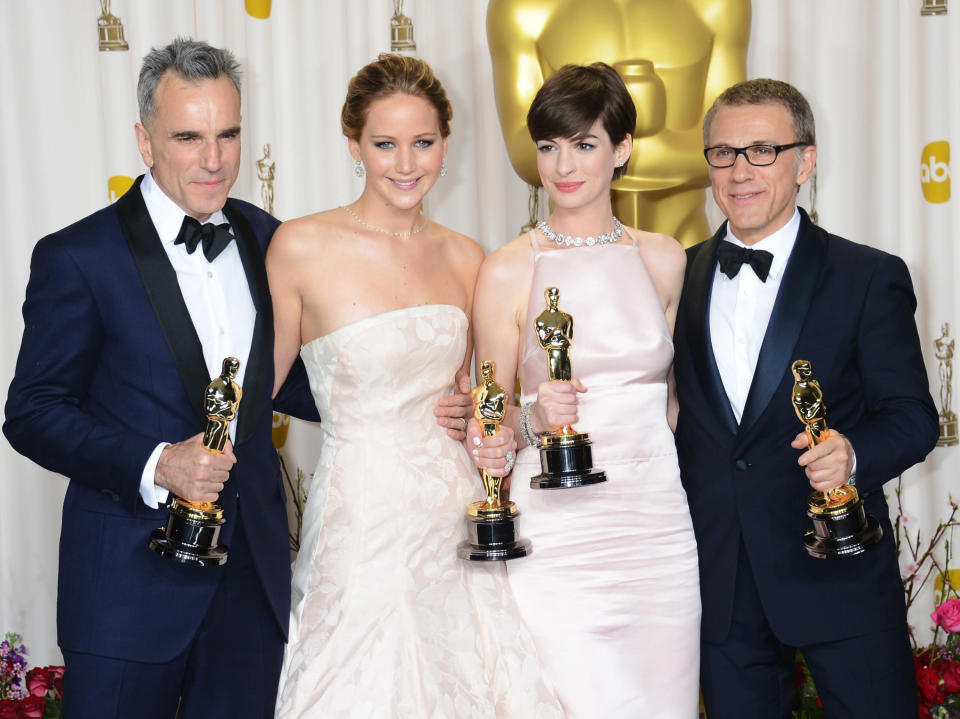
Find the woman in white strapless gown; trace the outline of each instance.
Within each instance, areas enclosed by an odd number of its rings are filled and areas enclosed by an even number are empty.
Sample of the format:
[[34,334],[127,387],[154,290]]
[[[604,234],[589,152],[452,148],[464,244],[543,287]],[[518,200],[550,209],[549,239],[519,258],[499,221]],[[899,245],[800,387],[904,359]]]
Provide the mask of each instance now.
[[[534,100],[526,121],[538,149],[538,169],[554,208],[549,220],[487,257],[479,275],[474,310],[477,356],[496,361],[502,383],[518,372],[523,410],[510,412],[506,420],[525,440],[511,479],[511,496],[524,514],[524,531],[534,543],[533,555],[508,563],[508,575],[518,606],[535,640],[548,681],[556,687],[564,712],[571,719],[696,719],[698,702],[700,602],[696,545],[669,421],[677,415],[668,384],[674,349],[671,337],[685,264],[684,250],[672,238],[621,226],[612,215],[610,185],[630,156],[636,116],[631,97],[615,70],[599,62],[589,67],[566,66],[548,78]],[[594,467],[606,472],[606,482],[568,489],[531,489],[530,477],[541,473],[536,435],[567,424],[591,435]],[[547,287],[559,288],[559,309],[574,317],[571,351],[572,381],[548,381],[547,356],[538,341],[533,322],[546,307],[544,293]]]
[[277,705],[277,717],[402,717],[412,719],[562,717],[555,695],[542,679],[538,656],[510,593],[503,563],[470,563],[457,559],[456,546],[466,535],[464,511],[482,492],[476,462],[495,473],[504,471],[506,452],[516,446],[511,429],[483,441],[472,461],[462,443],[469,396],[454,392],[455,375],[469,367],[470,339],[468,316],[475,278],[483,253],[473,241],[425,219],[418,211],[423,197],[441,173],[451,110],[439,83],[422,60],[384,54],[352,79],[341,119],[357,169],[366,173],[365,191],[354,204],[285,223],[273,239],[266,259],[275,311],[278,386],[300,351],[322,419],[323,447],[305,510],[300,550],[295,564],[290,629]]

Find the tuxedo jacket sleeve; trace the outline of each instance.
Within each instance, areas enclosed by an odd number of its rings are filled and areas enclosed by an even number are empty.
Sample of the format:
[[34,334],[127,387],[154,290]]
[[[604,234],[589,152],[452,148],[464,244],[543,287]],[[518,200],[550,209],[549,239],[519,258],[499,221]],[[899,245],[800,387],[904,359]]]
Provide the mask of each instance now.
[[[74,231],[102,232],[110,217],[99,213],[81,224],[40,240],[33,251],[30,275],[23,307],[24,332],[13,381],[8,392],[3,431],[14,448],[43,467],[118,499],[131,513],[138,500],[139,482],[146,460],[159,442],[184,439],[160,435],[149,406],[156,400],[150,377],[148,351],[137,357],[122,347],[127,344],[114,334],[126,324],[134,334],[149,318],[130,315],[110,326],[105,325],[103,302],[118,303],[109,312],[121,311],[126,301],[123,281],[118,281],[115,288],[93,287],[111,280],[109,275],[88,273],[86,267],[102,267],[105,260],[89,256],[98,244],[74,240]],[[142,412],[141,423],[120,419],[132,412]],[[120,255],[128,274],[135,273],[131,260]],[[118,242],[115,249],[130,256]]]

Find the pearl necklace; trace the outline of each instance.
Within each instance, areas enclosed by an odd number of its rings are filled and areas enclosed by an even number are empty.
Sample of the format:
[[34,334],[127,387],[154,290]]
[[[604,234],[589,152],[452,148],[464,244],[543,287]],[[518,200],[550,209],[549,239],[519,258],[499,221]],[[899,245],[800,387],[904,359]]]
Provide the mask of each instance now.
[[424,230],[428,223],[425,217],[423,223],[416,229],[406,232],[393,232],[370,224],[365,221],[355,212],[348,206],[341,207],[360,224],[366,228],[375,231],[388,235],[401,238],[408,238]]
[[585,238],[556,233],[545,221],[538,222],[536,226],[548,239],[555,242],[558,246],[565,247],[575,246],[579,247],[584,245],[589,246],[600,245],[617,242],[621,238],[623,231],[623,227],[618,218],[614,217],[615,228],[609,233],[601,234],[596,237],[589,236]]

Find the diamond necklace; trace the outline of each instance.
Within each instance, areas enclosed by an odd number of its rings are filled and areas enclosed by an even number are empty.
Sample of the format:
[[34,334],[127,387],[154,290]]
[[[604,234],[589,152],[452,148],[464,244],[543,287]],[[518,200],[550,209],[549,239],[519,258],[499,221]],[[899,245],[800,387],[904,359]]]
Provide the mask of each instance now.
[[360,224],[366,228],[375,231],[391,236],[403,238],[407,238],[420,232],[427,226],[428,222],[426,218],[418,228],[407,232],[394,232],[370,224],[365,221],[355,212],[349,206],[342,206],[342,208],[356,220]]
[[585,238],[579,237],[575,237],[555,232],[546,222],[541,220],[536,226],[549,240],[556,242],[557,245],[563,247],[575,246],[579,247],[584,245],[589,246],[600,245],[617,242],[621,238],[623,230],[622,224],[617,217],[613,217],[615,225],[614,229],[610,233],[601,234],[595,237],[589,236]]

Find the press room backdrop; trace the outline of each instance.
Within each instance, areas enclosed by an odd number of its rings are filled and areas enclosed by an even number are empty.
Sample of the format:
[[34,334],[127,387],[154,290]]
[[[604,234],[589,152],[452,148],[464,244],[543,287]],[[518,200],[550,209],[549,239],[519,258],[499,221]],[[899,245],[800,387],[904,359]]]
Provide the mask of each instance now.
[[[243,64],[243,166],[233,195],[271,208],[281,220],[351,201],[361,189],[339,129],[339,111],[349,76],[396,40],[433,65],[447,89],[455,110],[446,177],[439,180],[425,207],[431,218],[476,238],[489,251],[514,236],[528,217],[528,187],[512,170],[499,126],[486,30],[487,0],[77,0],[0,0],[0,293],[0,385],[5,399],[22,332],[21,308],[32,247],[39,238],[113,201],[143,169],[134,139],[136,77],[143,54],[181,34],[231,48]],[[950,513],[949,492],[959,493],[960,450],[951,395],[955,332],[960,332],[960,292],[954,286],[960,263],[960,208],[951,187],[950,149],[960,138],[960,0],[756,0],[750,17],[746,75],[778,77],[797,85],[811,101],[817,119],[819,163],[815,196],[804,190],[802,200],[831,231],[903,256],[912,273],[919,303],[917,317],[933,395],[943,414],[943,441],[923,465],[905,474],[903,500],[910,535],[925,540]],[[54,624],[60,510],[67,481],[40,469],[0,442],[0,630],[21,632],[37,664],[59,661]],[[732,3],[715,0],[610,0],[609,4],[670,13],[682,6],[716,22]],[[292,472],[299,466],[309,475],[319,450],[314,429],[294,422],[283,451]],[[933,599],[930,585],[910,616],[924,637]],[[649,28],[640,22],[617,27],[615,32],[639,35]],[[541,0],[539,12],[550,13],[566,3]],[[650,58],[657,72],[670,72],[653,49]],[[707,204],[709,226],[720,223],[716,208]],[[583,37],[591,47],[605,47],[602,39]]]

